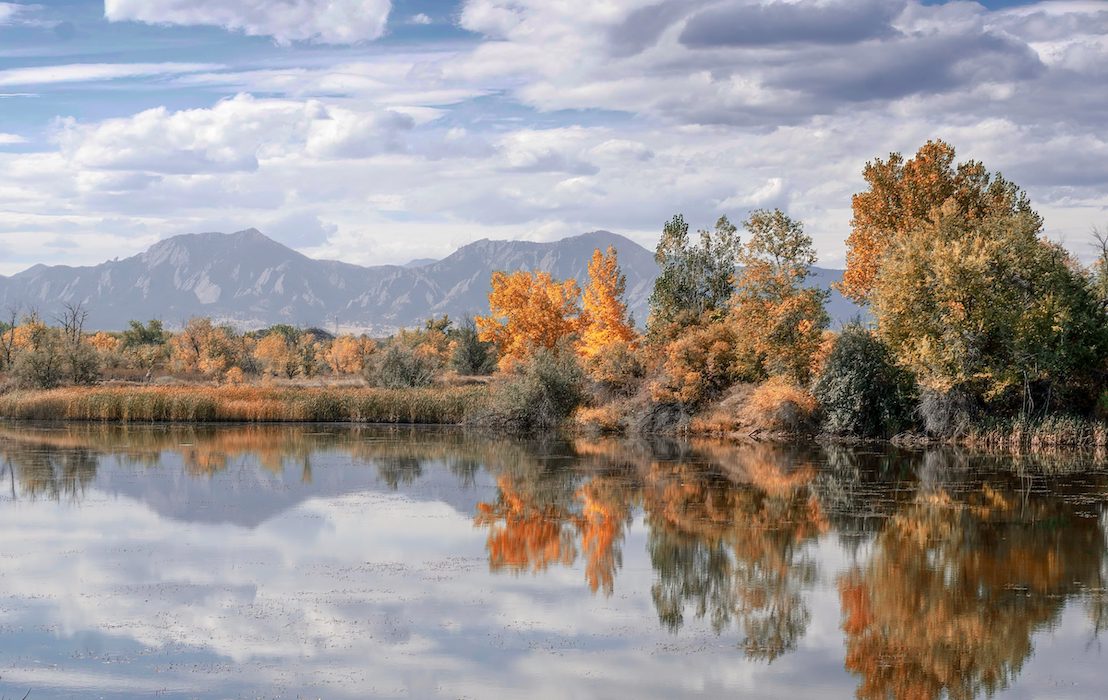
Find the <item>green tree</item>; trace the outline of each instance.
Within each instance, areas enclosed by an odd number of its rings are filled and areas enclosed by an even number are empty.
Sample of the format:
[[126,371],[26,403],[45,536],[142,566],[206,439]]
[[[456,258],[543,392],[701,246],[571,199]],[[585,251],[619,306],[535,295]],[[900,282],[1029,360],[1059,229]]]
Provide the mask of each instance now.
[[451,330],[449,334],[454,342],[455,347],[451,357],[451,366],[457,373],[466,376],[490,375],[496,367],[496,359],[494,343],[481,341],[475,322],[472,318],[467,316],[458,327]]
[[688,226],[682,215],[675,215],[664,227],[655,255],[660,271],[650,298],[650,316],[648,324],[651,335],[671,337],[681,328],[696,322],[704,313],[721,311],[725,308],[734,290],[734,277],[740,249],[740,243],[736,227],[724,216],[717,221],[714,232],[700,231],[698,244],[690,243]]
[[151,345],[164,346],[168,340],[161,321],[157,319],[152,319],[146,324],[134,319],[129,322],[129,328],[122,333],[122,342],[124,350]]
[[859,325],[851,324],[836,339],[823,370],[815,385],[813,393],[822,408],[825,430],[833,434],[868,438],[887,437],[908,425],[914,401],[915,386],[911,375],[896,365],[890,352],[873,333]]
[[1108,344],[1102,315],[1090,285],[1074,260],[1059,246],[1040,240],[1040,217],[1030,213],[1008,213],[981,219],[970,218],[954,200],[948,200],[933,222],[897,239],[875,280],[873,302],[880,338],[889,346],[900,364],[913,372],[923,389],[942,394],[954,391],[996,408],[1013,404],[1026,415],[1049,411],[1058,390],[1069,390],[1069,400],[1080,402],[1098,382]]

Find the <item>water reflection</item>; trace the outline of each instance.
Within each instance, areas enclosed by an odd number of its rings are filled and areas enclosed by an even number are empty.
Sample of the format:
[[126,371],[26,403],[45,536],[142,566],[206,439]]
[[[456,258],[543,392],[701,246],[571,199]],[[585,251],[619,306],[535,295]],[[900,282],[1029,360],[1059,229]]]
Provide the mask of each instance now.
[[[436,430],[395,428],[27,426],[0,426],[0,471],[6,481],[0,519],[26,541],[56,522],[106,533],[113,546],[96,552],[21,548],[11,536],[0,547],[9,567],[7,599],[0,599],[0,648],[35,648],[29,662],[73,665],[49,655],[75,634],[121,634],[137,647],[128,666],[137,684],[156,672],[138,660],[156,651],[172,658],[199,654],[222,686],[238,677],[241,695],[272,686],[289,695],[326,685],[342,696],[396,695],[366,679],[383,672],[408,694],[515,696],[556,675],[561,681],[609,678],[612,692],[583,693],[609,696],[642,682],[639,694],[666,697],[742,689],[741,678],[718,678],[719,664],[747,663],[765,696],[796,695],[800,664],[817,669],[830,657],[840,672],[821,671],[819,681],[864,698],[978,698],[1043,681],[1028,665],[1071,636],[1082,643],[1053,672],[1095,677],[1100,665],[1098,635],[1106,623],[1106,475],[1078,454],[1033,463],[940,450],[915,452],[808,447],[564,440],[524,443]],[[75,571],[126,570],[106,588],[32,596],[36,578],[67,571],[74,551],[84,559]],[[38,678],[36,697],[66,696],[56,676],[43,680],[16,662],[1,678]],[[399,654],[437,671],[438,684],[428,689],[397,669]],[[222,694],[196,690],[192,672],[178,668],[186,697]],[[184,534],[149,543],[166,519]],[[113,611],[73,613],[74,599]],[[56,629],[57,638],[30,640],[28,629]],[[1097,697],[1099,688],[1077,686],[1069,696]],[[696,641],[696,655],[674,650],[680,640]],[[473,555],[482,557],[483,570],[467,568]],[[613,675],[616,664],[640,677]],[[541,673],[528,664],[542,654]],[[653,608],[654,622],[638,613]],[[252,662],[255,678],[240,669]]]

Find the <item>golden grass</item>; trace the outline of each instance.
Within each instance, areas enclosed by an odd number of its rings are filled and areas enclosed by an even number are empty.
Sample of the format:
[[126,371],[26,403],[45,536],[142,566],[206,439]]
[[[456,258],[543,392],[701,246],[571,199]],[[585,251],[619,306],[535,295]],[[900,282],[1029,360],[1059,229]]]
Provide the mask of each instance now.
[[483,387],[437,387],[421,389],[408,389],[227,386],[213,387],[132,387],[65,388],[43,391],[18,391],[0,396],[0,418],[24,420],[71,420],[127,422],[344,422],[367,423],[457,424],[485,405],[487,392]]

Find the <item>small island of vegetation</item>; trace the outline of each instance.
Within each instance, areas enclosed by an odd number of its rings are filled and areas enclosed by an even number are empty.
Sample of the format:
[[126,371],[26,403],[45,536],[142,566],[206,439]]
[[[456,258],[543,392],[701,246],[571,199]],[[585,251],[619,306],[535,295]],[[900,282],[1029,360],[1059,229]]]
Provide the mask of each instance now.
[[974,161],[957,163],[953,147],[931,140],[909,159],[895,153],[867,164],[863,173],[868,189],[855,195],[843,294],[869,307],[871,317],[832,331],[824,306],[828,292],[811,286],[808,279],[817,255],[803,225],[780,210],[754,210],[739,228],[724,217],[694,237],[680,214],[665,224],[655,257],[660,268],[642,333],[623,301],[625,284],[615,249],[595,250],[586,280],[558,280],[543,272],[506,271],[493,274],[489,314],[456,322],[444,316],[381,340],[282,325],[244,333],[206,318],[193,318],[178,332],[169,332],[156,319],[117,333],[85,331],[82,305],[70,305],[53,326],[34,311],[13,309],[0,330],[0,418],[129,421],[330,421],[475,424],[528,433],[566,424],[588,432],[771,437],[820,434],[843,439],[958,440],[1023,448],[1041,445],[1108,447],[1108,233],[1094,231],[1098,257],[1089,267],[1043,236],[1043,222],[1020,187]]

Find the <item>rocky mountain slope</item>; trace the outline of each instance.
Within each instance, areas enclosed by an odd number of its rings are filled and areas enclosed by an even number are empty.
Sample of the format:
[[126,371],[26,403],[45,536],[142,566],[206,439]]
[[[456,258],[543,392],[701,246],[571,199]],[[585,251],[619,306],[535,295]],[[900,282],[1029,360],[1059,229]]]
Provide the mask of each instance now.
[[[482,240],[468,244],[444,259],[405,266],[388,265],[367,267],[309,258],[251,229],[232,234],[210,233],[180,235],[161,241],[137,256],[86,267],[38,265],[10,277],[0,277],[0,308],[18,305],[51,317],[66,303],[83,303],[89,311],[88,329],[123,329],[130,319],[160,318],[172,329],[193,316],[208,316],[246,329],[278,323],[383,333],[420,323],[429,316],[447,314],[454,318],[486,311],[491,273],[495,270],[543,270],[559,278],[587,279],[587,265],[594,249],[613,245],[619,252],[621,266],[627,277],[627,299],[637,321],[646,320],[647,302],[657,271],[651,252],[627,238],[601,230],[546,243]],[[834,326],[860,313],[857,307],[834,292],[829,307]],[[840,278],[840,270],[816,269],[813,283],[823,287]]]

